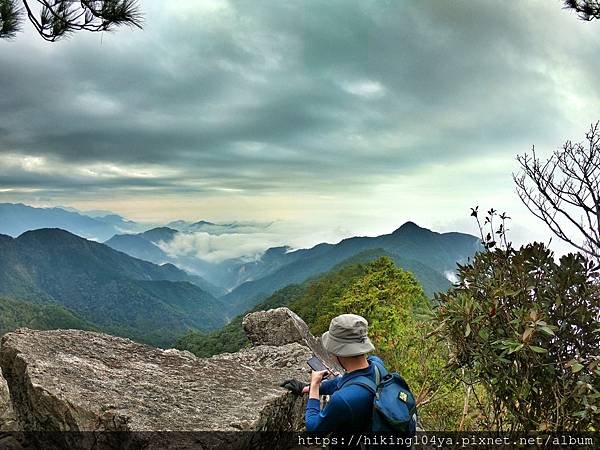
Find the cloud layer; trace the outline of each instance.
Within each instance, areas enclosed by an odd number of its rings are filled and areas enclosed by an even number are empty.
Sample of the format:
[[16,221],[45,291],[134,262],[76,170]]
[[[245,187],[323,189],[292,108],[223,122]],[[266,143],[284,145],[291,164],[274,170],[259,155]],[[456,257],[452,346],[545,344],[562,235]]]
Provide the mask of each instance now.
[[[387,220],[385,227],[393,230],[401,217],[442,223],[453,219],[474,202],[503,200],[512,195],[510,173],[515,170],[514,155],[536,145],[542,153],[551,151],[567,138],[579,139],[590,122],[600,119],[600,25],[580,22],[557,1],[505,2],[490,1],[416,2],[299,0],[275,2],[177,0],[172,2],[150,0],[141,3],[147,20],[143,31],[120,30],[111,35],[77,34],[67,41],[49,45],[28,31],[10,42],[0,42],[0,200],[39,201],[108,207],[140,217],[143,204],[171,219],[182,217],[280,219],[330,214],[329,228],[342,225],[363,231],[367,222]],[[505,205],[518,210],[515,197]]]
[[289,246],[290,250],[309,247],[316,242],[337,242],[348,235],[348,231],[343,229],[335,229],[331,231],[313,229],[308,237],[306,226],[281,222],[269,223],[271,224],[251,223],[244,223],[233,229],[225,225],[224,230],[219,230],[219,225],[207,227],[208,231],[188,232],[178,233],[171,242],[159,242],[158,246],[169,255],[173,257],[188,256],[196,257],[209,262],[220,262],[228,259],[241,258],[251,260],[260,257],[266,249],[274,247]]

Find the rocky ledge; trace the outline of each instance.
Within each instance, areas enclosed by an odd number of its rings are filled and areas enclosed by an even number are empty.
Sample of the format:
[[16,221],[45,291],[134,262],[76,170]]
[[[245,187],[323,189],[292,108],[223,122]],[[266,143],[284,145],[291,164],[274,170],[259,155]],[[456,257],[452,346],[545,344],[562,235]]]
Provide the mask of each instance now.
[[[256,346],[236,353],[219,355],[211,358],[198,358],[190,353],[176,350],[162,350],[121,338],[98,333],[72,330],[38,331],[21,329],[3,336],[0,351],[0,365],[8,386],[18,429],[22,431],[187,431],[301,431],[303,423],[303,401],[277,385],[286,378],[308,379],[306,361],[312,352],[301,333],[281,345],[264,345],[255,339]],[[0,416],[9,409],[0,382]],[[281,327],[283,321],[274,319],[271,324],[274,330]],[[275,315],[281,318],[290,316],[279,311]],[[251,316],[244,323],[252,323]]]

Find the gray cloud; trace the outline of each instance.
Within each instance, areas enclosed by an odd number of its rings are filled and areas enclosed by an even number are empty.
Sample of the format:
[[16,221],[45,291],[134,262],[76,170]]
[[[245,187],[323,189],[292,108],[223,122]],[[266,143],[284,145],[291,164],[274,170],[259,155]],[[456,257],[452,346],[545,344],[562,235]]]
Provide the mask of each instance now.
[[516,150],[525,151],[533,144],[554,146],[598,116],[600,49],[596,25],[579,22],[556,2],[534,1],[527,3],[470,2],[318,1],[269,2],[180,0],[176,2],[144,1],[142,6],[147,16],[144,31],[120,30],[110,35],[77,34],[68,41],[44,44],[29,31],[11,42],[0,42],[0,158],[41,157],[54,170],[25,166],[0,168],[0,188],[34,188],[51,195],[57,191],[79,196],[83,186],[88,192],[150,188],[155,195],[214,191],[223,188],[259,195],[271,192],[341,193],[373,187],[397,177],[427,174],[431,165],[470,161],[486,156],[512,158]]

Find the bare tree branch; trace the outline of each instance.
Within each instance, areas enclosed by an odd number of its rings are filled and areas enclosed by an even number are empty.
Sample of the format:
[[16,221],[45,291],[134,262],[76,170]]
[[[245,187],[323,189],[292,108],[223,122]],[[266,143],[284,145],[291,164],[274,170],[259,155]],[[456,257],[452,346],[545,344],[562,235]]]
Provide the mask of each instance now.
[[[522,172],[513,176],[519,197],[533,215],[544,222],[555,235],[596,260],[600,260],[600,122],[590,126],[590,131],[586,133],[586,142],[576,143],[568,141],[545,162],[540,161],[533,148],[531,154],[518,155],[517,159],[521,166]],[[567,226],[573,227],[574,232],[568,231]]]

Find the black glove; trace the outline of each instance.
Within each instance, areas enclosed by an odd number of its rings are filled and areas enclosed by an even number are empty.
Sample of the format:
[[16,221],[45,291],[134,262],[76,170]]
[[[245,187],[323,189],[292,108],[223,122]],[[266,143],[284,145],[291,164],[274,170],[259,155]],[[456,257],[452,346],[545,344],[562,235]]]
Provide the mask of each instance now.
[[280,385],[280,387],[286,388],[296,395],[302,395],[302,392],[304,388],[308,386],[308,384],[294,379],[284,380]]

